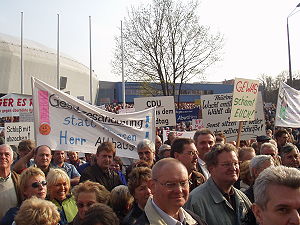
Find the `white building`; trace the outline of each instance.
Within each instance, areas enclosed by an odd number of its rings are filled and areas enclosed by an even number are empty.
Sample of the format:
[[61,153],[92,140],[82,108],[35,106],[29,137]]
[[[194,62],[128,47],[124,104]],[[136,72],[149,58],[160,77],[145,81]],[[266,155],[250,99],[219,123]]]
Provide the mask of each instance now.
[[[23,62],[24,68],[23,72],[24,76],[24,94],[32,94],[31,87],[31,75],[45,82],[54,87],[57,87],[57,58],[56,51],[36,42],[25,40],[23,42]],[[4,94],[9,93],[21,93],[21,48],[20,39],[15,37],[3,34],[0,34],[0,93]],[[60,53],[60,67],[61,87],[62,91],[66,92],[75,97],[78,97],[86,101],[90,102],[90,75],[89,68],[75,60]],[[95,103],[99,83],[94,73],[93,76],[93,103]]]

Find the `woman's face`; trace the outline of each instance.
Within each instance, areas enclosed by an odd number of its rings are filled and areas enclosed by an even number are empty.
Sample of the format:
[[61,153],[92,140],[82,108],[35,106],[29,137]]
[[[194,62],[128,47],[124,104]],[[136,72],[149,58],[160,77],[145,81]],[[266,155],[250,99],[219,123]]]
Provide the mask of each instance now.
[[95,203],[97,203],[96,195],[95,192],[80,192],[78,196],[77,203],[79,218],[84,220],[85,214],[90,207]]
[[69,192],[70,187],[69,186],[67,181],[62,178],[60,178],[52,185],[48,187],[49,191],[50,199],[55,199],[59,201],[61,201],[65,200]]
[[37,175],[29,178],[26,184],[24,192],[24,197],[27,199],[33,197],[31,196],[35,196],[42,199],[45,199],[47,192],[47,187],[45,177],[41,175]]
[[147,185],[147,181],[144,181],[135,189],[134,194],[134,198],[137,203],[138,204],[140,208],[144,209],[145,206],[149,197],[151,194],[151,192]]

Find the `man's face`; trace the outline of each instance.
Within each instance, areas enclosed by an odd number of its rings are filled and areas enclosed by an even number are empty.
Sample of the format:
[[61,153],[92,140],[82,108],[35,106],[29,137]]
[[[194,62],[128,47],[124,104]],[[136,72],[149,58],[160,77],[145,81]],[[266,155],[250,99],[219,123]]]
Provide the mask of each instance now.
[[38,150],[38,151],[34,157],[34,160],[38,168],[47,168],[50,164],[52,156],[51,154],[51,150],[46,146],[41,146]]
[[65,152],[63,151],[54,151],[53,155],[53,159],[55,164],[60,164],[64,162],[65,160]]
[[184,145],[184,149],[182,153],[179,153],[175,152],[174,155],[176,159],[183,163],[186,167],[188,171],[188,173],[190,173],[194,170],[196,170],[197,160],[198,156],[198,152],[196,147],[194,143],[190,143],[192,144],[186,144]]
[[154,161],[154,152],[152,152],[150,148],[146,147],[141,149],[140,150],[139,148],[138,153],[140,160],[144,160],[145,161],[150,165],[152,165]]
[[276,141],[277,141],[277,145],[279,146],[283,146],[287,143],[289,138],[288,134],[283,134],[279,137],[278,137]]
[[12,157],[13,159],[12,153],[8,147],[4,146],[0,147],[0,169],[9,169],[12,163]]
[[70,161],[72,162],[76,162],[78,159],[78,153],[76,152],[68,152],[68,156]]
[[283,155],[282,160],[282,165],[289,167],[299,168],[298,167],[300,166],[299,157],[299,151],[295,149],[292,150],[292,151],[288,153]]
[[269,201],[264,209],[256,204],[253,205],[252,208],[257,221],[261,225],[289,225],[300,224],[300,218],[299,214],[300,210],[300,189],[295,189],[280,185],[270,185],[267,190]]
[[200,158],[203,160],[204,154],[210,151],[212,147],[215,143],[214,137],[210,134],[207,134],[203,135],[199,135],[196,141],[196,147],[198,151],[199,157]]
[[184,205],[188,198],[189,192],[188,174],[186,169],[184,166],[172,163],[170,165],[166,165],[161,168],[159,175],[156,179],[152,179],[150,182],[150,188],[153,195],[154,202],[167,214],[171,212],[178,211],[178,209]]
[[209,168],[210,170],[211,175],[214,181],[218,184],[222,184],[231,185],[235,183],[238,179],[239,175],[239,165],[237,156],[235,152],[231,151],[232,152],[224,152],[220,153],[217,157],[217,165],[214,165]]
[[96,155],[97,164],[101,169],[106,170],[109,168],[113,161],[113,152],[109,152],[104,150],[102,151],[97,154]]
[[158,136],[156,136],[155,141],[155,148],[157,152],[158,150],[162,144],[162,141],[160,137]]

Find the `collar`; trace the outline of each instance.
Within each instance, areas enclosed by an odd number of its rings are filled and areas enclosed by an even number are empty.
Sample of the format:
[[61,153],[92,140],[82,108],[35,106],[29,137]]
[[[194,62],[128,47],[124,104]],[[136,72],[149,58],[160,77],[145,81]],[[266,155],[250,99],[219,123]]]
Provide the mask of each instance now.
[[[215,203],[220,203],[224,201],[227,201],[225,197],[216,184],[213,180],[211,176],[207,181],[207,185],[209,186],[209,189],[211,193],[211,195]],[[233,195],[235,194],[234,187],[232,187],[230,193],[231,191]]]
[[179,223],[182,224],[184,223],[186,219],[185,218],[183,214],[179,208],[179,217],[180,221],[177,220],[166,213],[157,206],[153,200],[152,198],[151,201],[151,202],[153,206],[157,211],[158,213],[165,222],[169,225],[179,225]]
[[8,173],[10,174],[6,177],[4,177],[6,178],[0,177],[0,182],[5,182],[11,177],[11,173]]

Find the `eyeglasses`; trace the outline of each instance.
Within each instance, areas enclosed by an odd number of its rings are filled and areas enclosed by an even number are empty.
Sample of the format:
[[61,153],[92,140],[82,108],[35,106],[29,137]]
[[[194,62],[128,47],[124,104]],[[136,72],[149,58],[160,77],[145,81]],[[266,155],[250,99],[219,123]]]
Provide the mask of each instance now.
[[173,190],[179,187],[183,188],[181,189],[185,188],[188,188],[189,186],[189,182],[188,180],[179,182],[170,182],[162,183],[157,180],[158,179],[152,179],[157,182],[161,185],[165,187],[170,190]]
[[198,155],[198,151],[189,151],[183,154],[185,154],[191,156],[197,156]]
[[45,186],[47,185],[47,181],[43,180],[45,181],[35,182],[30,185],[34,188],[38,188],[40,185]]
[[218,163],[218,165],[219,165],[226,168],[231,168],[232,167],[239,168],[239,163],[237,162],[227,162],[223,163]]

